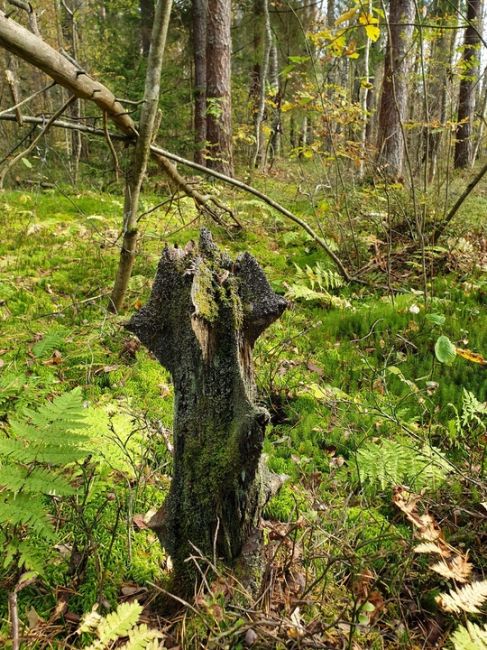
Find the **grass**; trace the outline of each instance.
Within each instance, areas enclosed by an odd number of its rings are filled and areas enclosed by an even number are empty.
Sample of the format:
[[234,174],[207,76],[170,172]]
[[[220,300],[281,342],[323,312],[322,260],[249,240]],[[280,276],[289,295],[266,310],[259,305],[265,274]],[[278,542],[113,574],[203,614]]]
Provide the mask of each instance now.
[[[410,291],[392,297],[363,288],[345,287],[335,292],[350,301],[347,309],[326,308],[315,302],[297,301],[257,344],[255,357],[260,397],[273,415],[264,447],[272,470],[290,476],[287,484],[266,508],[266,516],[286,534],[277,558],[291,538],[295,543],[286,558],[301,569],[305,586],[322,576],[301,608],[303,626],[319,619],[330,644],[341,638],[353,639],[357,648],[407,648],[424,639],[424,626],[436,613],[433,596],[445,587],[445,580],[428,570],[425,558],[412,554],[412,528],[392,504],[392,476],[383,485],[362,479],[356,467],[358,450],[386,438],[407,445],[414,454],[425,444],[440,449],[455,469],[440,487],[425,486],[424,496],[451,542],[467,550],[479,574],[486,569],[478,518],[467,513],[485,499],[485,426],[482,417],[460,420],[466,391],[484,403],[487,399],[486,368],[458,359],[449,367],[435,360],[434,343],[444,333],[458,346],[487,354],[487,283],[479,274],[446,273],[446,268],[430,285],[426,302],[413,278]],[[56,590],[73,587],[73,571],[78,578],[68,608],[75,617],[90,610],[95,601],[111,608],[133,585],[150,590],[152,583],[165,585],[168,561],[152,533],[132,523],[161,504],[170,482],[171,458],[162,432],[171,429],[173,391],[168,374],[122,329],[128,314],[146,300],[164,240],[181,245],[198,235],[195,225],[170,234],[195,217],[188,201],[166,214],[158,210],[142,221],[141,244],[127,298],[127,314],[111,316],[105,310],[117,261],[121,196],[87,192],[77,195],[68,190],[33,193],[10,191],[0,195],[0,218],[3,235],[0,245],[0,387],[0,433],[7,430],[8,419],[19,410],[81,385],[89,414],[96,472],[85,488],[82,516],[78,501],[67,502],[58,509],[60,550],[45,549],[52,560],[44,578],[19,594],[21,619],[32,608],[47,621],[56,603]],[[247,229],[231,236],[214,227],[216,241],[234,255],[247,249],[258,258],[276,290],[283,292],[295,279],[295,265],[327,264],[320,250],[299,231],[251,201],[238,203]],[[231,611],[194,626],[193,640],[210,644],[233,621]],[[286,618],[296,606],[292,598],[279,598],[275,582],[271,610]],[[8,642],[5,579],[0,590],[1,640]],[[377,604],[368,624],[357,624],[360,608],[369,598]],[[442,630],[451,630],[455,618],[441,617]],[[357,189],[350,202],[363,203],[365,191]],[[315,219],[299,198],[294,208]],[[430,320],[431,313],[445,316],[441,326]],[[283,189],[291,199],[297,190],[288,184]],[[74,571],[72,564],[74,550],[81,565]],[[336,235],[328,221],[324,226],[330,237]],[[486,205],[482,195],[472,206]],[[161,198],[147,197],[147,207]],[[295,559],[296,543],[302,556]]]

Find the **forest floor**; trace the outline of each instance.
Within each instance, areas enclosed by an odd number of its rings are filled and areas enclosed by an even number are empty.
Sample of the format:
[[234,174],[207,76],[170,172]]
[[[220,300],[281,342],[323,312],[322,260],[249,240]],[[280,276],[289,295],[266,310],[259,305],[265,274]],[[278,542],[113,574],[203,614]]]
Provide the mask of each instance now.
[[[437,601],[439,595],[486,578],[487,506],[486,469],[487,367],[457,355],[449,366],[435,358],[435,344],[442,335],[455,345],[487,356],[486,187],[480,191],[449,241],[428,251],[428,268],[436,273],[423,292],[421,256],[404,254],[392,272],[401,293],[341,285],[319,247],[303,232],[253,200],[233,198],[246,229],[237,233],[212,226],[216,241],[232,255],[249,250],[263,266],[275,289],[291,298],[291,307],[258,342],[255,359],[260,397],[273,416],[264,445],[270,468],[290,478],[268,505],[263,524],[268,545],[269,569],[264,593],[257,602],[241,593],[235,605],[235,584],[223,570],[211,589],[201,591],[194,603],[165,616],[158,611],[157,598],[168,585],[168,561],[145,521],[164,499],[170,479],[173,390],[167,372],[122,328],[130,313],[146,301],[164,241],[181,244],[199,235],[190,200],[156,210],[141,221],[142,237],[124,315],[107,315],[106,307],[118,258],[121,195],[64,190],[8,191],[0,194],[0,436],[9,430],[9,421],[26,407],[33,408],[80,385],[89,423],[90,479],[78,497],[54,500],[55,540],[39,547],[45,559],[42,574],[18,594],[24,647],[86,647],[91,637],[75,635],[81,616],[99,602],[99,613],[136,598],[145,608],[141,619],[162,630],[166,648],[314,647],[319,648],[423,648],[448,646],[451,633],[467,620],[465,611],[447,612]],[[385,257],[380,237],[370,224],[387,199],[362,191],[354,197],[354,211],[360,205],[362,219],[355,232],[364,263],[372,258],[379,269]],[[284,181],[278,191],[301,215],[328,218],[326,199],[317,199],[312,215],[295,187]],[[0,645],[9,647],[7,576],[0,571]],[[354,233],[345,230],[334,238],[341,251],[352,248]],[[480,605],[468,618],[479,625],[484,611]],[[153,195],[146,199],[146,210],[162,199]]]

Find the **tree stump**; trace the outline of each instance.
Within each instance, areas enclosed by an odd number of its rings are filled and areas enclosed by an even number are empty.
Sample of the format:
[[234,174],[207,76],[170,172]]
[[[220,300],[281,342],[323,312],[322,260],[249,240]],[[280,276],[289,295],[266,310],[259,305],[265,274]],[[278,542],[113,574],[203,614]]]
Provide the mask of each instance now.
[[255,342],[265,329],[283,313],[287,302],[273,291],[257,261],[246,252],[234,261],[217,249],[208,230],[202,229],[198,246],[192,242],[183,249],[166,247],[161,258],[149,301],[126,325],[171,373],[175,392],[174,444],[174,468],[170,491],[163,505],[150,522],[173,562],[176,584],[190,586],[197,577],[196,566],[187,558],[198,551],[208,557],[216,555],[228,564],[245,554],[244,545],[259,546],[257,528],[264,504],[283,481],[267,469],[262,454],[264,434],[269,415],[257,402],[252,360],[252,350]]

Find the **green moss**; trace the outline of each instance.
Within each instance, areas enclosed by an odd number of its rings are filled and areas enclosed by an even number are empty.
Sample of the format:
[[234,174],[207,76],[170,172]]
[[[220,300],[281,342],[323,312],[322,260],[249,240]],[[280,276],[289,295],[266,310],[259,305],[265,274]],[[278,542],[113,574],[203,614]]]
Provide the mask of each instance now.
[[277,494],[270,499],[264,510],[264,517],[284,522],[292,521],[298,518],[300,514],[309,509],[309,504],[305,496],[297,490],[295,486],[285,483],[280,489]]

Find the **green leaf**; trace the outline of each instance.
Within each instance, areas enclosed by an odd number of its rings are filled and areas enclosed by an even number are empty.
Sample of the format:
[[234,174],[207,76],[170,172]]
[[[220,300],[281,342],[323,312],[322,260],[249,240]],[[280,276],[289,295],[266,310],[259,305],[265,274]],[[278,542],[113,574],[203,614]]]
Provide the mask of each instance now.
[[21,158],[23,164],[29,169],[33,168],[32,167],[32,163],[26,158]]
[[440,336],[437,340],[435,346],[435,355],[439,362],[448,365],[452,364],[456,357],[456,348],[447,336]]
[[436,325],[442,326],[445,322],[446,318],[443,314],[429,313],[431,314],[426,314],[426,319],[432,323]]

